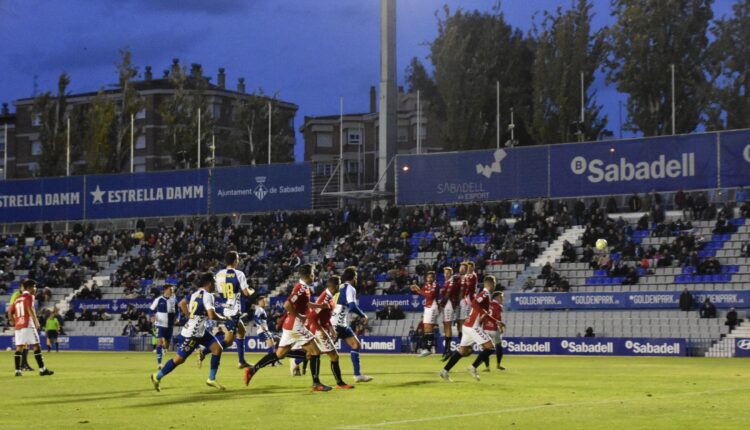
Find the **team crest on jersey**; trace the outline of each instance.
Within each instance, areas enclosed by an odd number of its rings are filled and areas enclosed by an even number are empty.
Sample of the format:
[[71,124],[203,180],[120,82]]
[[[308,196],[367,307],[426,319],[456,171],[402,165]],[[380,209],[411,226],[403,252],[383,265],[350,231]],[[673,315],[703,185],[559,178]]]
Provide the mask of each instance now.
[[265,184],[267,178],[264,176],[255,177],[255,179],[257,184],[253,192],[257,199],[262,201],[269,191]]

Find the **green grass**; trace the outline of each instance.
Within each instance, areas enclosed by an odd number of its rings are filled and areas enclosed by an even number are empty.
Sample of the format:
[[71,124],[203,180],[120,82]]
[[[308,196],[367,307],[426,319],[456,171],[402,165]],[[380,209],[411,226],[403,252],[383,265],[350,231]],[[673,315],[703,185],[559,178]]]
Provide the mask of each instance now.
[[[55,376],[42,378],[31,372],[20,378],[13,377],[11,352],[0,354],[7,366],[0,378],[0,390],[5,400],[0,412],[0,426],[3,430],[37,428],[60,429],[172,429],[225,428],[238,429],[293,428],[301,430],[351,428],[423,429],[502,428],[529,429],[645,429],[744,428],[750,420],[746,397],[750,386],[750,362],[739,359],[561,357],[506,356],[507,372],[482,373],[482,382],[475,382],[465,371],[471,360],[463,359],[453,371],[453,383],[444,383],[436,376],[441,366],[437,357],[362,355],[363,369],[376,379],[369,384],[359,384],[355,390],[311,393],[309,376],[291,378],[287,366],[263,369],[247,388],[243,386],[233,351],[225,357],[218,379],[228,387],[223,393],[204,386],[208,369],[198,370],[192,358],[162,381],[162,393],[154,392],[147,377],[154,368],[154,355],[145,353],[74,353],[46,354],[48,366],[57,372]],[[343,354],[341,363],[347,380],[352,381],[349,354]],[[328,360],[323,357],[322,381],[332,383]]]

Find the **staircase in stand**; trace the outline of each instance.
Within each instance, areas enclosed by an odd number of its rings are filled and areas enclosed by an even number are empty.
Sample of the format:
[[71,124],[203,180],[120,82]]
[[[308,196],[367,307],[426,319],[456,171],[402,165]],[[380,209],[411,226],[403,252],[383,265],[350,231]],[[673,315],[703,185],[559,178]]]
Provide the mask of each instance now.
[[705,357],[735,357],[735,344],[737,338],[750,338],[750,324],[742,325],[742,324],[737,327],[729,334],[711,347],[706,353]]

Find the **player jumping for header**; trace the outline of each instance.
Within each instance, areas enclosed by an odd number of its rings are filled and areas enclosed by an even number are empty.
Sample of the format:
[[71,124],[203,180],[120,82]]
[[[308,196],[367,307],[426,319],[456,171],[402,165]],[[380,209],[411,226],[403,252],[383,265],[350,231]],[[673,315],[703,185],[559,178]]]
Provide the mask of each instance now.
[[413,292],[422,296],[425,301],[424,306],[423,319],[424,331],[421,343],[422,350],[419,357],[426,357],[431,354],[435,343],[435,337],[433,329],[437,322],[439,312],[438,303],[436,299],[437,295],[437,287],[435,283],[435,272],[431,271],[426,274],[424,286],[420,289],[416,284],[410,287]]

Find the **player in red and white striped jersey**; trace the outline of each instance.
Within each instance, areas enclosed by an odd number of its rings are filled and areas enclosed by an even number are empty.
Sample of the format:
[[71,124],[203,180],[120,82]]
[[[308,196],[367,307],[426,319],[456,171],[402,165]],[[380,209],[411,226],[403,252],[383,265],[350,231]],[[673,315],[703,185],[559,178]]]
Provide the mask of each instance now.
[[471,375],[478,381],[480,378],[477,372],[477,367],[488,357],[493,353],[495,346],[492,340],[483,329],[483,324],[486,319],[491,318],[490,311],[490,307],[491,295],[495,288],[495,278],[492,276],[485,276],[483,283],[484,287],[480,292],[476,294],[471,304],[471,311],[467,319],[462,327],[462,338],[458,349],[452,355],[448,362],[440,373],[441,378],[447,381],[451,381],[449,374],[450,369],[463,357],[470,355],[474,344],[479,344],[483,348],[473,365],[468,368]]
[[16,351],[14,356],[15,366],[15,376],[22,376],[21,367],[23,350],[28,347],[32,347],[34,351],[34,355],[38,365],[40,376],[47,376],[55,373],[45,367],[41,350],[39,336],[37,330],[41,327],[37,318],[34,306],[36,289],[36,282],[30,279],[24,279],[20,286],[20,294],[11,305],[9,313],[14,322]]
[[[497,370],[506,370],[501,364],[503,355],[502,346],[502,336],[505,328],[505,324],[502,318],[503,310],[503,302],[504,296],[502,292],[495,292],[493,295],[493,299],[490,303],[490,318],[484,319],[483,328],[496,345]],[[490,357],[487,356],[484,361],[486,368],[485,372],[490,370]]]
[[421,289],[416,284],[410,287],[413,292],[423,297],[425,301],[424,307],[423,320],[424,330],[421,345],[423,348],[420,354],[421,358],[431,355],[435,337],[433,331],[434,327],[437,323],[439,312],[437,297],[438,290],[435,281],[435,272],[431,271],[425,275],[425,283]]

